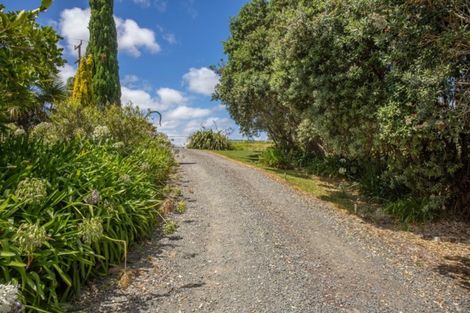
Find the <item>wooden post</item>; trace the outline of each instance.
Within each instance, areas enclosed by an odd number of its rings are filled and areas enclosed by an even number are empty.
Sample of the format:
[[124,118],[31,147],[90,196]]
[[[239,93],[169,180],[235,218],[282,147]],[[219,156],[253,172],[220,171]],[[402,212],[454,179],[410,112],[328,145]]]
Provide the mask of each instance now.
[[76,64],[78,63],[79,65],[81,58],[81,50],[83,42],[83,40],[80,40],[80,43],[78,45],[74,45],[74,50],[78,50],[78,60],[74,63]]

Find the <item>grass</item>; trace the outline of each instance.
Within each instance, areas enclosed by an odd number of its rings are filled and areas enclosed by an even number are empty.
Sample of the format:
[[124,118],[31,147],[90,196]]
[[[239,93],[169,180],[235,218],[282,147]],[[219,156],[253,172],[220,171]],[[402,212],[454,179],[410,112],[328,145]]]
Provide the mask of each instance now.
[[256,165],[259,159],[260,154],[266,149],[272,146],[272,142],[262,141],[253,141],[231,140],[233,150],[216,151],[216,153],[238,161],[249,164]]
[[213,151],[215,153],[226,157],[261,169],[266,171],[275,177],[280,179],[296,189],[322,200],[332,203],[337,207],[362,216],[369,219],[375,219],[377,207],[361,200],[353,185],[339,179],[335,179],[324,177],[320,177],[309,174],[305,169],[282,170],[264,166],[258,162],[261,154],[264,150],[272,146],[272,142],[260,141],[231,141],[234,149],[229,151]]

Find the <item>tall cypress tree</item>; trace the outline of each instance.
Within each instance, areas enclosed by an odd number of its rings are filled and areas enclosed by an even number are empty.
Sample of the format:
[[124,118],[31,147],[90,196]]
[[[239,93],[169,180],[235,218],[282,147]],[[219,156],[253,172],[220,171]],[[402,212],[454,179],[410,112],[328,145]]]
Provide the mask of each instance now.
[[93,65],[92,72],[93,76],[92,81],[92,88],[94,99],[97,103],[97,105],[103,107],[110,104],[115,104],[120,105],[121,89],[119,75],[119,69],[117,55],[118,44],[117,43],[117,34],[115,22],[113,18],[113,4],[114,0],[89,0],[91,11],[91,17],[89,25],[90,38],[87,50],[87,55],[92,55],[93,61]]

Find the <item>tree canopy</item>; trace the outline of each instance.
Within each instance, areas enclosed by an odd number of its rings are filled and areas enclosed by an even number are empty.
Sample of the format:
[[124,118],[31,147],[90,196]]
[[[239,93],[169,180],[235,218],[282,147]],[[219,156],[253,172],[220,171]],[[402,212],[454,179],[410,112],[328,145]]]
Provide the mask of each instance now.
[[366,165],[377,164],[377,173],[388,194],[420,199],[422,210],[460,209],[470,214],[470,117],[469,113],[470,13],[465,0],[447,0],[433,1],[417,0],[381,1],[377,0],[315,1],[254,0],[249,2],[231,22],[231,36],[225,43],[226,63],[220,67],[221,81],[214,96],[223,102],[244,133],[251,134],[265,130],[281,150],[288,151],[294,150],[319,157],[330,156],[343,157]]
[[51,100],[49,96],[54,94],[55,90],[60,87],[57,83],[58,66],[63,65],[62,50],[57,45],[60,38],[51,27],[37,25],[36,18],[39,12],[46,9],[51,1],[43,1],[40,8],[34,11],[6,12],[1,4],[0,6],[0,111],[4,120],[13,121],[24,124],[34,116],[40,115],[44,102]]

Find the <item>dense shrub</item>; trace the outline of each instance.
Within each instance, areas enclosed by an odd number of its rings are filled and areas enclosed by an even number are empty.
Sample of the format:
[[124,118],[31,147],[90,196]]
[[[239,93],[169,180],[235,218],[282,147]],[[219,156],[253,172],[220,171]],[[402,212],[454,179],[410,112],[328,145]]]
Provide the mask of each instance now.
[[286,169],[291,167],[291,163],[287,155],[286,154],[275,147],[271,147],[261,152],[261,153],[259,157],[259,163],[265,166],[269,167],[282,169]]
[[195,132],[189,137],[187,147],[191,149],[217,150],[231,150],[232,148],[231,144],[226,134],[222,131],[215,131],[211,129],[203,129]]
[[[70,137],[62,137],[60,130],[65,124],[43,123],[34,128],[30,134],[16,130],[8,131],[0,145],[0,165],[3,169],[0,175],[0,259],[1,283],[19,283],[21,292],[21,301],[31,307],[46,308],[53,311],[61,311],[59,302],[79,292],[85,281],[92,276],[106,273],[111,265],[124,261],[127,245],[148,236],[157,221],[159,200],[174,159],[169,144],[164,138],[151,133],[126,136],[127,142],[123,143],[120,131],[112,131],[106,126],[95,125],[93,131],[80,133],[70,127]],[[146,120],[131,114],[128,108],[119,113],[117,108],[102,115],[101,121],[114,120],[113,115],[127,116],[132,120],[127,126],[124,118],[121,127],[130,127],[136,118],[143,125]],[[91,127],[93,122],[87,121]]]
[[43,0],[40,8],[32,11],[8,12],[0,2],[0,110],[0,129],[3,122],[13,121],[24,126],[29,126],[44,117],[44,104],[62,97],[61,84],[56,81],[58,69],[64,62],[62,58],[62,50],[58,44],[60,37],[51,26],[41,26],[35,21],[42,10],[46,10],[52,1]]
[[[313,167],[336,160],[342,158],[357,165],[358,173],[351,176],[363,184],[362,189],[393,201],[401,199],[415,199],[409,216],[434,216],[444,213],[461,214],[470,218],[470,94],[469,31],[470,14],[466,0],[446,1],[383,1],[373,0],[317,1],[253,0],[248,2],[231,22],[231,37],[224,43],[228,61],[219,68],[221,79],[214,96],[223,102],[244,133],[248,135],[264,131],[272,138],[278,149],[288,155],[313,160]],[[421,206],[422,214],[415,214],[417,206]],[[406,215],[406,206],[400,204],[401,210]],[[339,163],[336,172],[344,167]]]
[[106,126],[109,131],[109,137],[116,142],[122,142],[125,147],[132,147],[154,134],[154,127],[146,121],[145,116],[139,108],[130,106],[121,107],[117,106],[109,106],[101,110],[96,108],[96,106],[87,106],[83,107],[77,102],[71,101],[58,104],[54,111],[51,118],[59,135],[64,138],[73,138],[77,136],[92,136],[97,126]]

